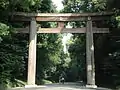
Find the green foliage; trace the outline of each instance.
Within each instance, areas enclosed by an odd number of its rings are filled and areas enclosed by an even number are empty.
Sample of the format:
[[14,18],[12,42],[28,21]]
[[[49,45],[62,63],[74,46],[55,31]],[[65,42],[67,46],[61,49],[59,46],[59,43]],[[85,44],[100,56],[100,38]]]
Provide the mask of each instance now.
[[80,35],[76,34],[76,36],[75,34],[73,38],[75,39],[72,39],[73,43],[71,45],[70,43],[69,51],[71,59],[70,66],[70,70],[73,80],[76,80],[74,81],[79,80],[84,80],[85,82],[85,71],[86,73],[85,68],[85,35]]
[[38,80],[36,81],[38,85],[40,84],[41,85],[48,84],[52,84],[52,82],[48,80],[43,79],[41,80],[36,79]]
[[[9,34],[10,35],[8,35],[5,37],[3,37],[3,40],[0,45],[0,68],[1,68],[0,71],[0,83],[6,83],[7,85],[8,81],[15,82],[16,77],[17,78],[20,79],[21,76],[23,76],[23,72],[25,69],[25,61],[24,61],[26,56],[25,55],[24,53],[26,53],[26,49],[24,49],[25,47],[24,48],[25,43],[21,42],[19,42],[17,35],[15,37],[13,34],[13,36]],[[22,43],[22,45],[19,44]],[[22,37],[23,39],[23,36]]]
[[70,12],[74,13],[83,12],[99,12],[106,11],[110,11],[114,10],[119,11],[120,6],[119,6],[118,2],[119,4],[119,0],[63,0],[64,9],[63,12]]
[[26,85],[26,82],[24,82],[20,80],[15,79],[14,82],[12,82],[8,80],[6,86],[7,88],[16,87],[22,87]]
[[61,55],[62,47],[61,36],[56,34],[44,34],[37,36],[39,37],[38,39],[38,43],[37,54],[38,52],[37,59],[37,70],[38,72],[37,77],[40,79],[49,77],[51,74],[51,73],[55,73],[56,69],[56,65],[58,65],[61,61],[61,57],[60,59]]
[[20,0],[15,0],[17,1],[11,0],[1,0],[0,3],[0,11],[4,12],[4,10],[8,12],[8,11],[12,11],[12,12],[16,11],[23,12],[52,12],[57,11],[54,9],[55,7],[52,2],[51,0],[22,0],[24,1]]
[[52,84],[52,82],[48,80],[42,80],[43,84]]
[[[28,51],[28,35],[22,34],[17,34],[13,33],[14,29],[12,28],[17,27],[25,27],[25,24],[23,23],[19,23],[13,24],[13,22],[9,22],[9,17],[8,13],[17,11],[18,12],[40,12],[45,13],[50,12],[52,13],[56,11],[54,6],[51,0],[15,0],[17,1],[11,0],[1,0],[0,3],[0,14],[1,12],[0,19],[0,61],[0,83],[6,84],[11,87],[14,87],[24,85],[18,79],[25,81],[26,81],[27,73],[27,63]],[[37,62],[37,75],[36,75],[38,80],[43,80],[41,79],[47,78],[48,75],[45,74],[50,73],[55,72],[54,67],[56,67],[57,64],[60,63],[60,54],[62,50],[61,37],[60,35],[50,34],[41,34],[43,35],[38,35],[37,51],[38,53]],[[55,24],[53,23],[49,23],[44,22],[40,23],[43,28],[45,26],[50,27],[55,27]],[[39,76],[40,78],[40,79],[38,78]],[[42,81],[45,82],[47,81]]]
[[[9,31],[7,30],[9,30],[9,26],[5,25],[7,24],[0,23],[0,36],[4,35],[8,35]],[[4,30],[4,31],[3,32],[3,30]]]
[[7,24],[1,23],[0,22],[0,43],[2,41],[2,37],[1,36],[4,36],[9,34],[9,26],[5,25]]

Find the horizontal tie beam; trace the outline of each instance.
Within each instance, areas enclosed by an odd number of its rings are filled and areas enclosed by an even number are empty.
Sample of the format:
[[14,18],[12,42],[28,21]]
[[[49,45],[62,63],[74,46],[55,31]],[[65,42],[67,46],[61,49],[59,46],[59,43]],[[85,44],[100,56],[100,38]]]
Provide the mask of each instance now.
[[[83,28],[38,28],[37,33],[86,33],[86,28],[85,27]],[[93,33],[109,33],[109,28],[98,28],[94,27],[93,29]],[[29,33],[29,28],[16,28],[16,33]]]

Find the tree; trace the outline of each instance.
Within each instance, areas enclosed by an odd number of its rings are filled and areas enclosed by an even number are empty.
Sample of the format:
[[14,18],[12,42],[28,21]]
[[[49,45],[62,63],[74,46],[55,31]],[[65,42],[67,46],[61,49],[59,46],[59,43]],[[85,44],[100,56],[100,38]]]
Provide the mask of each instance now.
[[[61,57],[62,47],[61,36],[56,34],[43,34],[38,36],[39,37],[38,41],[38,45],[36,46],[38,46],[37,50],[38,54],[37,61],[37,76],[40,81],[42,80],[40,79],[45,79],[49,78],[51,81],[52,79],[49,77],[53,77],[51,76],[53,72],[54,74],[56,70],[56,66],[61,62],[61,58],[59,57]],[[53,80],[54,81],[54,78]]]
[[[2,68],[0,73],[1,73],[0,81],[3,83],[3,82],[13,84],[10,86],[18,86],[18,81],[16,84],[16,79],[23,80],[21,81],[26,81],[27,70],[28,44],[28,34],[18,34],[14,33],[14,28],[21,27],[26,27],[26,24],[24,23],[14,23],[9,20],[9,13],[12,12],[40,12],[44,13],[48,12],[52,13],[56,11],[53,4],[51,0],[25,0],[23,1],[19,0],[13,1],[15,0],[1,0],[0,3],[0,14],[1,12],[0,21],[0,30],[1,34],[0,35],[0,54],[1,52],[0,58],[1,64],[0,62],[0,67]],[[37,72],[37,77],[42,75],[44,76],[39,78],[44,79],[46,79],[46,74],[51,73],[54,71],[54,67],[56,67],[56,64],[59,63],[60,59],[60,55],[62,46],[61,41],[61,36],[57,34],[44,34],[40,35],[39,33],[38,37],[37,48],[38,55],[37,60],[38,64],[37,68],[38,74]],[[50,27],[56,25],[53,23],[47,22],[43,22],[41,23],[37,23],[39,24],[43,27],[45,26]],[[22,85],[24,85],[23,82]],[[41,72],[43,73],[38,73]],[[14,68],[15,67],[17,68]]]

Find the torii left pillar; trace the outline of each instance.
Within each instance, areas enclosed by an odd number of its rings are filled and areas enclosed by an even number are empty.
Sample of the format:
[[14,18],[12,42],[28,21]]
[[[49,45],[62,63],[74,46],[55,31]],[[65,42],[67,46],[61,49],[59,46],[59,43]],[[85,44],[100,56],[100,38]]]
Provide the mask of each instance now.
[[26,87],[34,87],[35,85],[36,70],[36,45],[37,33],[36,22],[35,18],[32,18],[31,22],[30,20],[30,29],[29,34],[30,32],[29,36],[30,34],[29,39],[30,39],[29,46],[29,50],[28,63],[28,70],[27,83]]

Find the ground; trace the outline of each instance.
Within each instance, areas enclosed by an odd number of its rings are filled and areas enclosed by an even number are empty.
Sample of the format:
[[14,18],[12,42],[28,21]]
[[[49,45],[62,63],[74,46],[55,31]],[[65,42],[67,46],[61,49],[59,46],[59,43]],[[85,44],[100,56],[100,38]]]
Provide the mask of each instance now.
[[89,88],[87,88],[79,83],[67,83],[63,84],[51,84],[43,85],[32,88],[18,88],[8,89],[11,90],[110,90],[112,89],[100,88],[95,89]]

